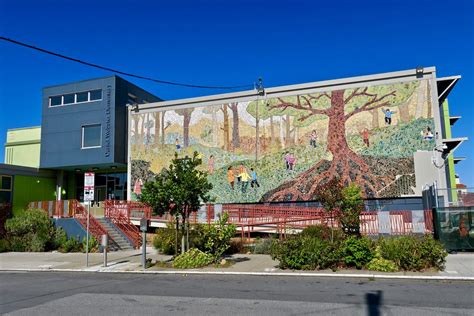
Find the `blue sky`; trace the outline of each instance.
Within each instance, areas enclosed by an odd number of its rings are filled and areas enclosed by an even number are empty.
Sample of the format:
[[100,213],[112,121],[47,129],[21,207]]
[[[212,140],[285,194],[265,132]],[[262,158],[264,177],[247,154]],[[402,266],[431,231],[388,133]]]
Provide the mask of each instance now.
[[[435,1],[267,1],[95,1],[12,1],[0,0],[0,34],[54,51],[121,70],[166,80],[208,85],[230,85],[251,84],[259,77],[263,77],[266,86],[300,83],[415,68],[419,65],[437,67],[439,77],[461,74],[462,78],[449,97],[452,115],[464,116],[453,129],[454,136],[466,136],[471,139],[458,150],[455,156],[468,156],[468,160],[459,164],[456,169],[466,184],[474,188],[474,131],[472,127],[474,92],[474,1],[467,0]],[[58,59],[0,41],[0,162],[4,157],[3,148],[7,129],[41,124],[41,87],[107,75],[106,72]],[[139,80],[125,78],[165,99],[172,99],[219,93],[221,90],[204,90],[167,86]]]

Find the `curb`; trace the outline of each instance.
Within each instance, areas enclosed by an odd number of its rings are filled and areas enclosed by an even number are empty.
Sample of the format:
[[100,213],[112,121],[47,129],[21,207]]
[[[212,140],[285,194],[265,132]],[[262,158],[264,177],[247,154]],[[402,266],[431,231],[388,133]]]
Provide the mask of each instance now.
[[0,269],[0,273],[11,272],[83,272],[106,273],[142,274],[184,275],[233,275],[256,276],[284,276],[307,277],[325,277],[348,278],[361,278],[384,279],[398,279],[421,280],[457,281],[474,281],[474,277],[450,276],[429,276],[395,275],[371,274],[345,274],[315,273],[282,272],[242,272],[220,271],[198,271],[194,270],[186,271],[146,271],[134,270],[130,271],[116,270],[101,270],[81,269],[26,269]]

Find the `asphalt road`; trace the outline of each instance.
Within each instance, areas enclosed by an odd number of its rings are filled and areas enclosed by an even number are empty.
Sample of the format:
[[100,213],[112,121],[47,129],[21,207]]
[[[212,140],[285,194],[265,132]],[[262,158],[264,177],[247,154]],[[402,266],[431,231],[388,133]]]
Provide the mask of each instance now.
[[316,314],[329,315],[474,315],[474,282],[449,281],[384,280],[301,277],[258,276],[174,275],[40,272],[10,273],[2,272],[0,276],[0,313],[12,315],[197,315],[312,315]]

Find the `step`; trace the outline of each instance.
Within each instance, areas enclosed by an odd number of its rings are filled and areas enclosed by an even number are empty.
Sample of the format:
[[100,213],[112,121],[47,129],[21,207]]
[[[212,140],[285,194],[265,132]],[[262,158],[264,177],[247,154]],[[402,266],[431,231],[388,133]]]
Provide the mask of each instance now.
[[97,219],[101,225],[105,228],[110,237],[113,241],[113,243],[111,243],[111,249],[113,248],[117,250],[129,250],[133,249],[133,246],[127,238],[123,236],[121,232],[115,225],[104,218],[97,218]]

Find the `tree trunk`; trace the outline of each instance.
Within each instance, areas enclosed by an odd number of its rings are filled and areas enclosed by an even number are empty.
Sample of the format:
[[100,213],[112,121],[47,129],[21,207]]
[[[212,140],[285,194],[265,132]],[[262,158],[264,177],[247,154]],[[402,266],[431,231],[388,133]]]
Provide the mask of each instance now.
[[285,139],[285,147],[289,147],[291,144],[291,137],[290,133],[291,129],[290,115],[288,114],[286,114],[285,123],[286,123],[285,130],[285,134],[286,138]]
[[144,136],[145,134],[144,135],[145,123],[146,115],[142,115],[142,118],[140,128],[140,135]]
[[178,244],[179,222],[179,218],[176,214],[175,219],[176,223],[175,238],[175,255],[178,255]]
[[399,122],[402,123],[410,121],[410,104],[411,98],[405,102],[401,104],[398,106],[399,116]]
[[212,142],[214,147],[217,147],[218,145],[218,130],[219,126],[217,120],[217,111],[213,109],[212,112],[212,123],[213,121],[212,131],[213,135],[212,136]]
[[270,129],[271,139],[270,143],[272,147],[273,146],[275,142],[275,136],[273,117],[274,116],[270,115]]
[[163,111],[161,117],[161,143],[164,144],[165,144],[165,128],[166,130],[165,123],[165,115],[166,111]]
[[186,149],[189,145],[189,128],[191,117],[191,111],[187,109],[186,109],[182,112],[184,113],[183,118],[183,130],[184,146]]
[[298,136],[299,138],[298,131],[298,127],[294,127],[294,135],[293,144],[297,144],[298,142]]
[[185,230],[186,220],[186,216],[184,213],[182,217],[182,221],[181,236],[182,234],[181,241],[181,253],[184,253],[186,251],[185,238]]
[[379,118],[379,109],[376,109],[370,112],[372,112],[372,128],[378,128],[380,127]]
[[427,118],[431,118],[432,116],[432,103],[431,92],[431,88],[430,83],[427,83],[426,96],[427,101],[428,105]]
[[279,125],[279,130],[280,144],[282,149],[286,148],[285,147],[284,131],[283,122],[283,117],[280,116]]
[[139,120],[139,115],[134,115],[133,123],[134,125],[134,132],[135,140],[135,144],[139,144],[139,132],[138,128]]
[[154,116],[155,121],[155,125],[154,127],[155,131],[154,140],[155,144],[159,144],[159,140],[160,126],[160,112],[156,112]]
[[232,139],[233,148],[235,151],[235,149],[240,147],[240,143],[239,126],[238,104],[239,103],[232,103],[230,104],[230,108],[232,111],[233,120]]
[[224,106],[220,109],[223,111],[224,120],[223,124],[224,140],[224,149],[228,151],[230,150],[230,144],[229,125],[229,121],[228,114],[227,105],[222,105]]
[[328,130],[327,148],[331,153],[333,157],[333,163],[346,160],[349,154],[355,154],[349,147],[347,143],[345,132],[346,132],[344,112],[344,91],[334,91],[331,95],[331,102],[332,106],[328,114],[329,119]]
[[145,119],[146,125],[146,144],[147,146],[150,145],[151,141],[150,142],[151,136],[150,118],[150,114],[148,112],[146,115],[146,121]]
[[415,118],[417,119],[423,116],[423,111],[425,102],[426,92],[426,87],[427,81],[420,81],[420,84],[417,90],[417,103],[416,107]]
[[259,127],[259,119],[257,115],[256,122],[256,142],[255,155],[255,159],[258,160],[259,154],[260,141],[260,137],[259,132],[260,134]]

